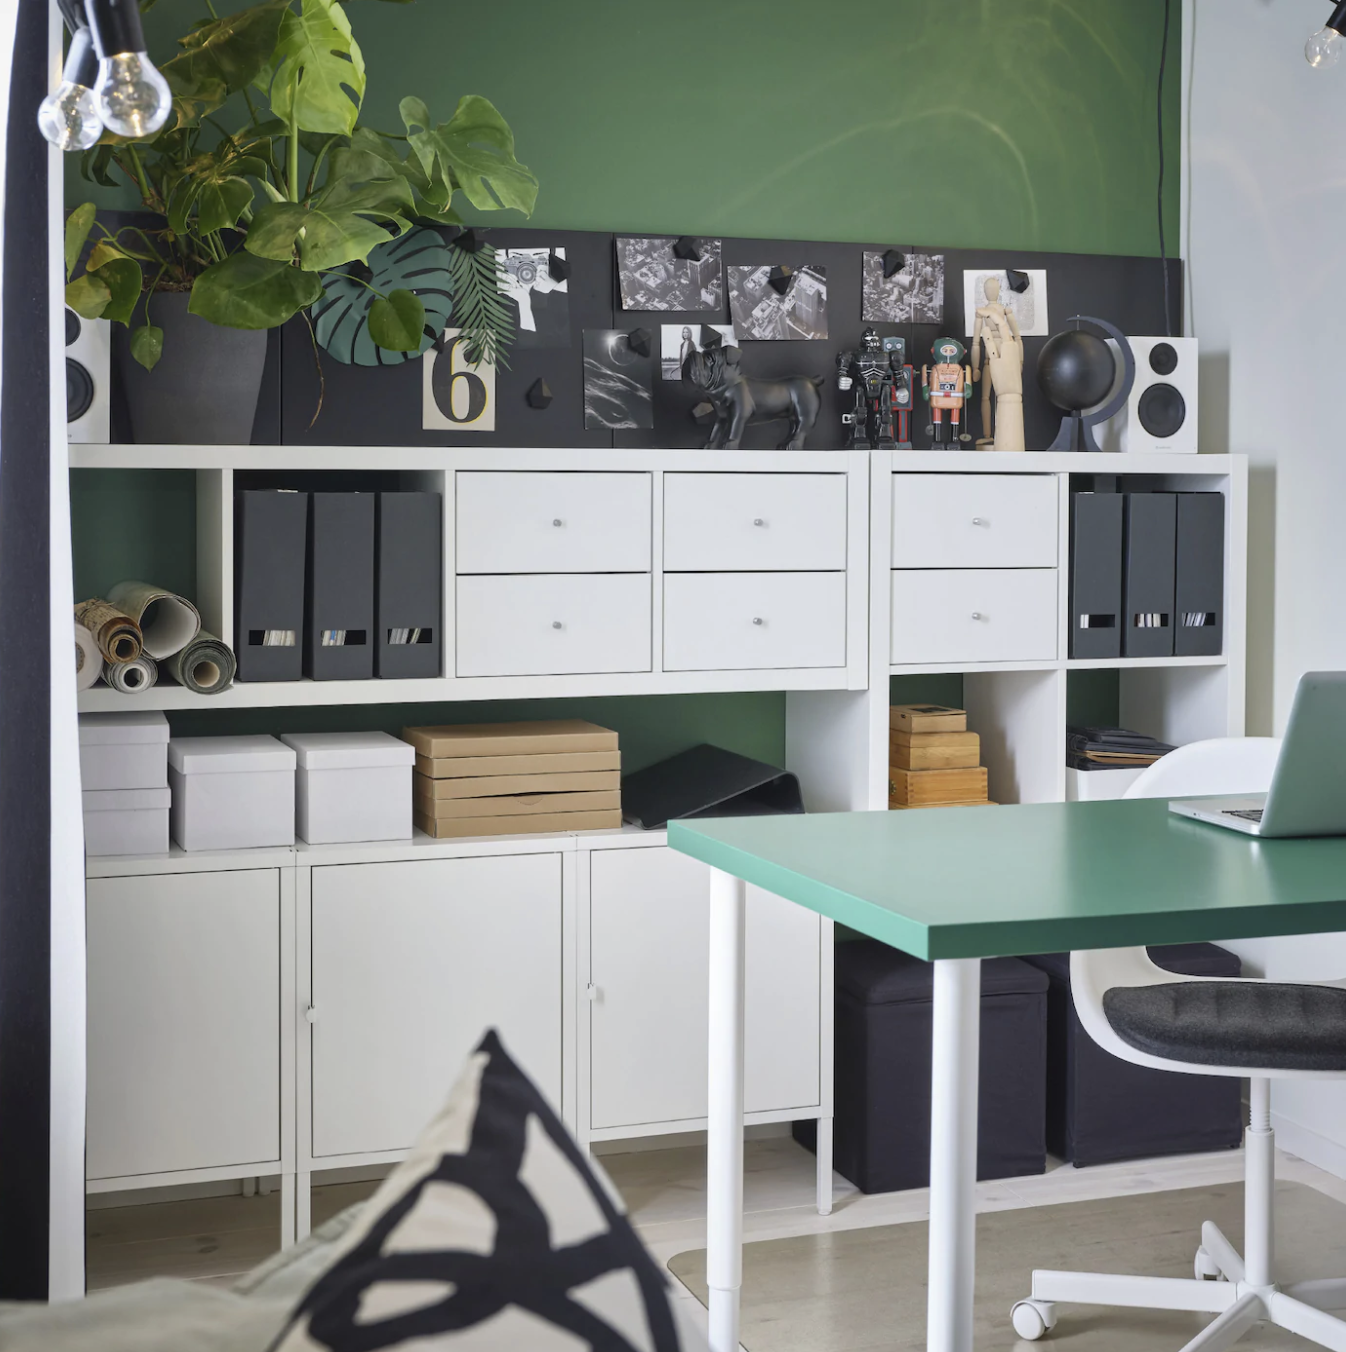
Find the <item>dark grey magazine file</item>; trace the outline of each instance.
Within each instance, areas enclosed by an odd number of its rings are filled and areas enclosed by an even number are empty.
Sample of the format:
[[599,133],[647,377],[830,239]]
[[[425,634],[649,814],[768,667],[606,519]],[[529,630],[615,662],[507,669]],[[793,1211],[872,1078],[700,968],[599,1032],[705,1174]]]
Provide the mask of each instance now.
[[1178,656],[1218,656],[1223,652],[1224,496],[1217,492],[1177,494],[1174,654]]
[[382,492],[378,494],[376,536],[376,675],[382,678],[413,678],[438,677],[441,673],[442,631],[442,518],[441,495],[429,492]]
[[238,681],[294,681],[302,677],[306,542],[309,506],[307,493],[282,490],[239,490],[235,496],[235,650]]
[[664,827],[669,820],[696,817],[725,817],[804,813],[798,777],[779,768],[709,744],[702,744],[622,778],[622,809],[624,819],[646,830]]
[[310,497],[304,648],[304,673],[313,680],[369,679],[374,673],[374,493],[313,492]]
[[1171,656],[1174,652],[1174,580],[1176,525],[1176,495],[1172,493],[1125,493],[1124,620],[1122,656],[1131,657]]
[[1119,493],[1080,492],[1071,495],[1070,624],[1069,656],[1073,658],[1113,658],[1121,656],[1122,616],[1123,499]]

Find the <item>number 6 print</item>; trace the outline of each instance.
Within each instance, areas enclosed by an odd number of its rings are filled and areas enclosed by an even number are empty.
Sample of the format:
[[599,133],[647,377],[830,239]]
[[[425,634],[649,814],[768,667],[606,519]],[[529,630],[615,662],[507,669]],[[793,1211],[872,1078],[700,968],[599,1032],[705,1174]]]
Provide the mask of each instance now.
[[495,431],[495,367],[487,362],[472,364],[465,359],[466,339],[458,329],[445,329],[442,350],[430,349],[423,358],[423,430]]

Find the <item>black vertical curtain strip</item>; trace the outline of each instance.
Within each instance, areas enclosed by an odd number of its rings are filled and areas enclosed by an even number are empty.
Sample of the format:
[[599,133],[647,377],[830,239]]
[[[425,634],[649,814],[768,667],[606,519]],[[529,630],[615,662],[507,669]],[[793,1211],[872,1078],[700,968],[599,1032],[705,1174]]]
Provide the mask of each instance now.
[[45,1299],[48,1295],[50,1060],[50,811],[49,421],[47,151],[34,117],[47,86],[47,0],[18,0],[7,125],[3,249],[3,370],[0,374],[0,633],[6,636],[0,647],[0,1299]]

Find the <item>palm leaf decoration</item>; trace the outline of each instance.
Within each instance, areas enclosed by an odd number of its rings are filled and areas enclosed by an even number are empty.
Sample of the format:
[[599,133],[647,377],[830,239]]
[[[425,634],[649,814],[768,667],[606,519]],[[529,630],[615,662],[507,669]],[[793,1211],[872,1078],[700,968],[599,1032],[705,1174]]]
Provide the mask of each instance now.
[[507,352],[515,336],[514,311],[503,291],[502,263],[492,245],[482,244],[474,251],[458,246],[450,250],[449,268],[452,280],[454,326],[467,338],[464,355],[468,363],[477,364],[483,361],[508,370]]

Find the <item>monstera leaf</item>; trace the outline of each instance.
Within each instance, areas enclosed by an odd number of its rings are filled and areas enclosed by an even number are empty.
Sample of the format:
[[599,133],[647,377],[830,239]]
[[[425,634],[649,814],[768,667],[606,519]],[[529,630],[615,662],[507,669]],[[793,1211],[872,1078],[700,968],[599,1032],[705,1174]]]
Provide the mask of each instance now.
[[[418,227],[370,252],[367,276],[357,264],[351,275],[328,275],[325,284],[325,297],[311,313],[318,343],[339,362],[364,366],[393,365],[412,360],[431,347],[435,337],[445,329],[453,310],[449,264],[451,249],[433,228]],[[411,291],[424,304],[426,333],[416,350],[398,351],[378,346],[370,329],[370,313],[381,296],[396,291]]]
[[260,78],[268,85],[272,114],[288,122],[293,116],[305,131],[352,134],[367,84],[363,56],[353,36],[350,23],[337,0],[302,0],[299,14],[287,10],[282,17],[272,68]]

